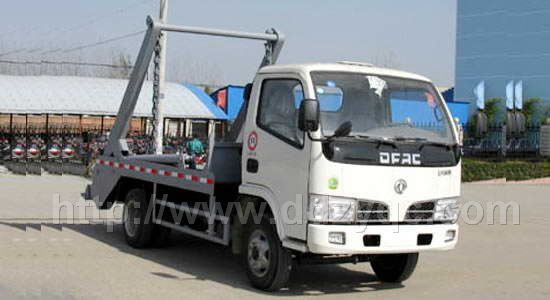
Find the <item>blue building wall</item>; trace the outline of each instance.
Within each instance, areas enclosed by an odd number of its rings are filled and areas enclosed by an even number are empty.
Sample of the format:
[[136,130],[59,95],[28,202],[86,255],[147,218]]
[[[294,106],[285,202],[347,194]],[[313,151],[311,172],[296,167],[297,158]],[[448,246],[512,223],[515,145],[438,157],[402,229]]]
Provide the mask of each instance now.
[[[235,120],[237,116],[244,101],[244,90],[245,88],[241,86],[229,85],[218,90],[209,95],[216,104],[218,100],[218,95],[223,92],[225,95],[225,101],[226,105],[225,109],[220,107],[219,107],[227,116],[230,121]],[[219,106],[219,102],[217,105]]]
[[510,80],[523,81],[524,100],[533,97],[544,98],[546,103],[540,106],[548,105],[550,97],[550,1],[546,0],[457,0],[458,4],[457,21],[457,42],[455,92],[454,97],[456,101],[470,101],[470,113],[475,110],[475,103],[473,89],[480,81],[484,80],[486,84],[486,99],[496,97],[505,98],[505,86]]
[[235,120],[243,104],[244,100],[244,87],[238,86],[228,86],[227,91],[228,91],[227,95],[228,103],[227,113],[229,117],[230,120]]
[[215,104],[216,103],[211,100],[213,99],[201,89],[198,87],[192,84],[185,84],[183,85],[199,98],[198,99],[202,101],[202,103],[206,106],[208,110],[210,110],[215,117],[220,120],[228,120],[228,117],[226,113]]

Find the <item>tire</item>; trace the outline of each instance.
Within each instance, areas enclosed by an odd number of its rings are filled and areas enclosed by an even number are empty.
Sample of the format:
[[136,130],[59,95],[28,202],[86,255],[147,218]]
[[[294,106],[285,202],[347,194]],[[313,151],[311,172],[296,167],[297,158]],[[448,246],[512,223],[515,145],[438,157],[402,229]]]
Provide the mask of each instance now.
[[123,215],[123,229],[126,241],[129,245],[135,248],[143,248],[147,247],[151,244],[154,225],[148,212],[149,201],[144,190],[139,188],[131,190],[126,194]]
[[246,231],[243,248],[243,261],[247,275],[253,287],[265,291],[276,291],[285,286],[288,282],[292,266],[292,256],[290,251],[283,247],[278,237],[275,225],[271,224],[268,219],[264,219],[260,224],[252,224]]
[[384,282],[399,283],[408,279],[414,271],[418,261],[418,253],[413,253],[409,254],[398,254],[376,255],[371,258],[371,266],[379,280]]

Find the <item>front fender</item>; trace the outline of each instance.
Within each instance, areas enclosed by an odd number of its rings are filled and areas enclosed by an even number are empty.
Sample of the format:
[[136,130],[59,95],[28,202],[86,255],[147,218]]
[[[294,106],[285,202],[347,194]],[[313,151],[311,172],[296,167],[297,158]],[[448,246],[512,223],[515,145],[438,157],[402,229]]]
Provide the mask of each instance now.
[[277,200],[273,192],[267,187],[259,185],[246,183],[239,186],[239,193],[241,194],[253,196],[260,198],[266,201],[275,217],[275,221],[278,235],[280,240],[283,241],[287,239],[285,225],[282,221],[283,219],[280,214],[280,205],[277,204]]

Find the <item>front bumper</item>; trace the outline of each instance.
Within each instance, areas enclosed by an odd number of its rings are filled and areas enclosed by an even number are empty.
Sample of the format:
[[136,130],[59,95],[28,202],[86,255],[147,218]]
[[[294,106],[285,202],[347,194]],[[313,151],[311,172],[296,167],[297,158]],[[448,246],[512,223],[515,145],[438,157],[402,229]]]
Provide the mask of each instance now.
[[[412,253],[425,251],[446,250],[450,250],[454,248],[458,239],[458,224],[424,225],[331,225],[309,224],[308,229],[307,245],[310,252],[318,254],[377,254],[400,253]],[[329,243],[329,232],[338,232],[345,233],[345,243],[344,245]],[[367,235],[380,237],[380,241],[378,246],[365,246],[364,237]],[[418,235],[431,235],[432,239],[429,245],[419,245],[418,240]],[[455,230],[455,236],[453,240],[447,241],[447,232],[450,230]]]

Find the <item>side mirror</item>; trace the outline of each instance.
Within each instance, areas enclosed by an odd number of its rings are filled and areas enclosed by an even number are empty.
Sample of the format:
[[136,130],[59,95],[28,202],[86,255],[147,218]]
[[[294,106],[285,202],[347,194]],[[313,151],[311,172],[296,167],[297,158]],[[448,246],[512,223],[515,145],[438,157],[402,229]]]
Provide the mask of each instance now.
[[464,136],[464,129],[462,124],[461,123],[459,118],[455,117],[453,120],[455,123],[456,127],[458,131],[458,135],[459,143],[460,146],[463,146]]
[[304,99],[300,105],[299,112],[298,125],[300,130],[310,132],[318,130],[319,126],[320,114],[320,109],[318,100],[308,99]]

